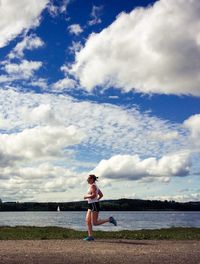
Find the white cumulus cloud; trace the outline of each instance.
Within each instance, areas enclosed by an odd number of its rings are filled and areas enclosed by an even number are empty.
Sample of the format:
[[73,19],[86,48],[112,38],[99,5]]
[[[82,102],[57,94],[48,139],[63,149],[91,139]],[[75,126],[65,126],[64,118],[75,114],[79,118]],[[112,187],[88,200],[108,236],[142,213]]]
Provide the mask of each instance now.
[[92,9],[91,15],[89,16],[91,16],[91,20],[88,21],[88,25],[92,26],[98,24],[100,24],[102,21],[100,17],[103,7],[104,6],[96,6],[94,5]]
[[35,80],[34,80],[28,83],[29,85],[34,87],[36,87],[34,86],[39,87],[44,90],[48,88],[48,84],[46,79],[42,78],[40,78]]
[[58,16],[59,14],[66,13],[68,4],[69,4],[71,0],[65,0],[57,1],[57,2],[53,0],[50,0],[49,4],[48,5],[48,10],[51,16],[54,17]]
[[5,157],[12,157],[12,160],[19,159],[23,160],[24,159],[41,159],[45,157],[57,157],[62,156],[64,148],[75,145],[81,142],[85,135],[74,126],[65,127],[61,126],[46,126],[42,127],[38,126],[33,128],[28,129],[24,129],[22,132],[10,134],[0,134],[0,154]]
[[[82,48],[83,47],[80,41],[76,42],[72,41],[72,44],[69,48],[70,53],[73,53],[74,54],[80,51]],[[65,67],[65,65],[64,65],[60,68]]]
[[[71,170],[57,166],[53,166],[48,163],[43,163],[37,166],[28,166],[8,168],[0,168],[0,175],[1,183],[0,190],[2,194],[1,197],[9,197],[13,197],[17,200],[27,201],[32,199],[45,201],[44,200],[45,193],[48,196],[47,201],[53,201],[58,200],[59,194],[66,193],[63,195],[65,202],[67,197],[71,193],[69,192],[78,186],[82,183],[83,179],[83,175],[80,173],[78,174]],[[76,195],[76,199],[80,200],[79,195]],[[52,195],[55,193],[57,198]],[[42,196],[43,198],[37,198]]]
[[39,26],[41,12],[43,11],[46,6],[48,2],[48,0],[39,0],[41,1],[33,0],[22,0],[18,1],[8,0],[1,0],[0,3],[0,48],[5,46],[14,38],[25,30],[27,30],[33,27]]
[[32,124],[34,124],[39,125],[37,124],[44,125],[60,125],[60,123],[58,119],[57,119],[53,110],[49,104],[42,104],[32,109],[26,108],[28,107],[23,107],[21,110],[21,115],[25,122],[32,122]]
[[194,115],[190,117],[186,120],[185,120],[184,124],[189,130],[191,134],[192,139],[195,140],[195,144],[200,144],[199,141],[200,143],[200,114],[195,114],[197,115]]
[[4,68],[4,69],[10,76],[14,76],[16,78],[22,78],[26,79],[31,77],[32,75],[33,77],[34,72],[39,69],[42,65],[42,62],[38,61],[32,61],[22,60],[21,63],[17,64],[18,63],[7,63]]
[[176,154],[166,155],[159,159],[157,159],[154,157],[150,157],[146,159],[141,160],[138,155],[116,155],[107,160],[102,160],[96,167],[93,172],[102,177],[112,179],[120,179],[137,180],[148,177],[161,177],[166,176],[164,177],[177,176],[185,176],[189,175],[190,170],[191,166],[188,155],[179,153]]
[[77,85],[76,81],[67,77],[65,77],[65,78],[58,81],[52,85],[53,90],[56,91],[60,92],[66,89],[74,89]]
[[16,47],[12,50],[10,54],[8,55],[9,59],[18,58],[22,58],[24,55],[24,50],[31,50],[36,49],[43,46],[44,44],[44,43],[41,38],[37,37],[38,36],[31,34],[33,35],[27,36],[20,42],[16,45]]
[[200,90],[199,86],[200,80],[200,75],[199,71],[200,65],[200,4],[199,0],[159,0],[151,7],[134,9],[131,13],[121,13],[111,25],[99,33],[90,35],[84,47],[80,52],[76,54],[76,59],[71,71],[79,79],[82,87],[89,91],[93,90],[97,86],[119,88],[126,92],[133,90],[138,92],[145,93],[172,94],[180,95],[182,94],[200,96]]
[[79,35],[79,34],[83,32],[83,30],[79,24],[73,24],[69,26],[68,29],[71,34]]

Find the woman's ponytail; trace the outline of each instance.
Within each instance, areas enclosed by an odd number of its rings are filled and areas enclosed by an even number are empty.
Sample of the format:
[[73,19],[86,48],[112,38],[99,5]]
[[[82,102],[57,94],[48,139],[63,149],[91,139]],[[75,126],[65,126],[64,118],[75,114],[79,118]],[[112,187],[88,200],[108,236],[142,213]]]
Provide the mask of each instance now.
[[98,177],[93,174],[91,174],[88,176],[94,180],[94,181],[98,181]]

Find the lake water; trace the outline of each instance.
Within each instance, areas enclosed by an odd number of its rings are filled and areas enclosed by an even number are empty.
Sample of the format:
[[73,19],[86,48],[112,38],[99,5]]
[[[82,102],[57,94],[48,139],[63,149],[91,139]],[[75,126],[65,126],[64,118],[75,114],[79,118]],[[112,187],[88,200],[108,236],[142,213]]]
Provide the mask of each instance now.
[[[173,212],[169,211],[161,212],[139,212],[133,211],[119,212],[115,211],[111,212],[106,212],[102,211],[104,212],[100,212],[99,218],[107,218],[112,215],[116,218],[118,222],[118,226],[116,227],[108,223],[100,226],[95,226],[94,230],[103,230],[107,231],[116,230],[129,230],[150,229],[154,229],[174,227],[200,227],[200,212]],[[62,212],[0,212],[0,226],[55,226],[71,228],[78,230],[86,230],[85,221],[85,216],[86,212],[74,212],[64,211]]]

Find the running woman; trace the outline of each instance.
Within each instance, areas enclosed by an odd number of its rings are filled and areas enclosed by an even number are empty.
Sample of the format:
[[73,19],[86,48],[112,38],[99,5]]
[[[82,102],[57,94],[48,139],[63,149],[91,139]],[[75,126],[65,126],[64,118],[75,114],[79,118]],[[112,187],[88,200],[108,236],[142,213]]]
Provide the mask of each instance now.
[[84,196],[85,197],[83,198],[88,200],[88,208],[86,216],[86,222],[88,230],[88,237],[84,238],[85,241],[93,241],[94,239],[92,235],[92,226],[95,225],[93,226],[101,225],[105,223],[111,223],[117,226],[117,222],[112,216],[107,219],[98,219],[99,212],[100,210],[99,201],[103,196],[103,195],[100,189],[97,187],[96,182],[98,178],[94,175],[92,174],[88,177],[87,181],[89,185],[88,194]]

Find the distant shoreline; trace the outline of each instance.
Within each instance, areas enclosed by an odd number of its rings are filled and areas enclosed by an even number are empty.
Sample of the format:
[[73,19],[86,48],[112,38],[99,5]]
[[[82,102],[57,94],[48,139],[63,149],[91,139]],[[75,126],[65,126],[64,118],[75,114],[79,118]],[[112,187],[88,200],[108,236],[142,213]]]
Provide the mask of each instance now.
[[[186,202],[184,203],[172,201],[149,200],[133,199],[128,199],[122,198],[124,199],[112,200],[104,200],[100,201],[101,210],[104,211],[200,211],[200,201],[196,202]],[[40,202],[22,202],[24,203],[16,202],[0,202],[0,211],[57,211],[58,205],[61,211],[87,211],[87,202],[83,201],[78,201],[76,202],[44,202],[46,203]]]

